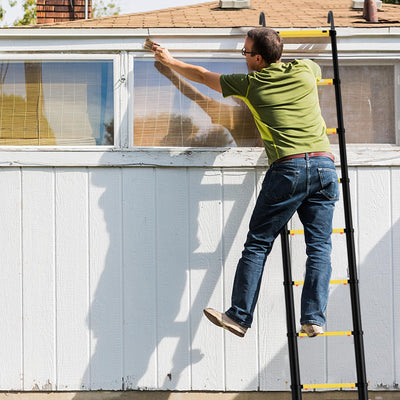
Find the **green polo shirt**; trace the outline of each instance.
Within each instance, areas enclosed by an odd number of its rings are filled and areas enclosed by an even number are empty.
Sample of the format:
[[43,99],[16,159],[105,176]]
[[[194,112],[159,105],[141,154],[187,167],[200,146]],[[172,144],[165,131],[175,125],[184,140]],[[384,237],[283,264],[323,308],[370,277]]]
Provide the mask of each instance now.
[[321,69],[315,62],[306,59],[285,63],[273,63],[260,71],[247,74],[222,75],[220,79],[223,96],[235,96],[240,98],[247,104],[251,111],[262,138],[270,164],[280,158],[294,154],[323,151],[330,152],[330,144],[326,134],[326,126],[321,114],[316,83],[321,77]]

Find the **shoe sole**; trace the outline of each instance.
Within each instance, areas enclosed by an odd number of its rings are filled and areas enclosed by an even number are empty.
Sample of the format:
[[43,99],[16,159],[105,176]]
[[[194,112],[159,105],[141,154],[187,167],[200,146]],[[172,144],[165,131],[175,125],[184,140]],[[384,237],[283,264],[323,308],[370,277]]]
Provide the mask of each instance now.
[[211,322],[217,326],[218,326],[227,330],[235,335],[243,338],[245,334],[236,330],[235,329],[224,324],[219,317],[219,315],[215,315],[211,312],[207,310],[203,310],[203,311],[205,315]]
[[306,335],[309,337],[315,337],[319,335],[324,333],[325,332],[320,332],[316,333],[316,332],[309,333],[302,329],[301,328],[300,333],[308,334]]

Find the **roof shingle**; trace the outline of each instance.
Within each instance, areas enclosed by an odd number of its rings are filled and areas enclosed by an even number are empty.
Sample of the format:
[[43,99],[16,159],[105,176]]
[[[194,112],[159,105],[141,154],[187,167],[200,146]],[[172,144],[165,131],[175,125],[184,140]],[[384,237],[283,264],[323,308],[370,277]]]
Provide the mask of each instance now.
[[351,0],[333,0],[328,2],[324,0],[251,0],[249,9],[220,9],[218,1],[204,3],[182,7],[167,8],[162,10],[129,14],[86,20],[79,20],[61,23],[35,25],[28,28],[162,28],[202,28],[251,27],[259,25],[259,16],[261,12],[265,13],[266,25],[277,28],[311,28],[328,26],[327,21],[328,10],[333,10],[336,27],[377,27],[400,26],[400,5],[388,4],[383,4],[382,9],[378,11],[379,24],[373,24],[366,22],[362,17],[362,10],[354,10],[351,6]]

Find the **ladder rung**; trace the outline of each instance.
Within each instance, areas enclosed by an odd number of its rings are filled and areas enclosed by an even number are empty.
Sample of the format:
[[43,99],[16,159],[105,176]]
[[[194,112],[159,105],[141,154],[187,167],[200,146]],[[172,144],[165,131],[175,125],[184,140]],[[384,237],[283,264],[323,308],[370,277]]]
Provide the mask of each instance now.
[[[317,335],[318,336],[352,336],[352,331],[333,331],[329,332],[325,332]],[[303,333],[299,332],[298,335],[300,337],[307,337],[309,336],[305,333]]]
[[[349,281],[348,279],[344,279],[342,280],[332,280],[331,279],[330,284],[341,284],[346,285],[350,282]],[[296,286],[299,286],[304,284],[304,280],[302,281],[295,281],[292,283]]]
[[327,133],[328,135],[332,135],[337,134],[337,129],[335,128],[327,128]]
[[277,31],[278,34],[283,38],[306,38],[325,37],[329,37],[330,35],[329,31],[327,30],[291,30],[287,31]]
[[349,281],[348,279],[343,279],[341,280],[332,280],[331,279],[330,284],[341,284],[346,285],[350,282]]
[[[304,234],[304,230],[302,229],[298,229],[300,230],[289,230],[289,234],[293,236],[297,234]],[[332,230],[332,233],[337,233],[342,234],[346,231],[342,228],[336,228]]]
[[303,389],[307,390],[310,389],[329,388],[351,388],[355,389],[357,385],[356,383],[338,383],[336,384],[312,384],[302,385]]
[[319,79],[321,80],[317,81],[317,85],[319,86],[328,85],[333,85],[333,79]]

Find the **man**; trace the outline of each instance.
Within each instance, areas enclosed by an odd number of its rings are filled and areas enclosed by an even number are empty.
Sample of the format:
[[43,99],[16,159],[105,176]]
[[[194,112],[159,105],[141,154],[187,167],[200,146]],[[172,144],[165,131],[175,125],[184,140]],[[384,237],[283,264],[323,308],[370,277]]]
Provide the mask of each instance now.
[[167,50],[159,46],[153,46],[153,51],[157,60],[190,80],[204,84],[226,96],[238,96],[249,106],[264,143],[270,167],[267,172],[251,218],[248,235],[241,258],[238,263],[232,291],[231,307],[224,313],[208,308],[203,311],[211,322],[228,330],[238,336],[243,337],[252,324],[254,310],[258,297],[264,265],[278,234],[296,211],[304,227],[307,257],[306,272],[301,301],[301,330],[311,337],[323,332],[331,272],[330,255],[333,211],[335,203],[338,199],[338,180],[318,100],[317,81],[321,76],[320,67],[311,60],[295,60],[287,64],[280,62],[283,46],[282,39],[274,30],[267,28],[259,28],[248,31],[242,53],[246,58],[249,74],[223,75],[209,71],[205,68],[185,63],[172,57]]

